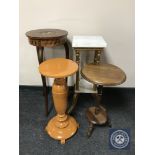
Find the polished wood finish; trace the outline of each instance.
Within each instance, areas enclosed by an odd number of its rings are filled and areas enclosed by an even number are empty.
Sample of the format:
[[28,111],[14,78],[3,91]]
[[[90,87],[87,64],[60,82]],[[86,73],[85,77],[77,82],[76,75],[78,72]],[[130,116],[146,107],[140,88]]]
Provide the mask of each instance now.
[[[39,64],[43,62],[44,60],[44,49],[45,47],[49,47],[51,48],[57,46],[64,45],[66,54],[66,58],[69,59],[69,47],[67,42],[67,38],[68,32],[64,30],[56,29],[36,29],[38,30],[33,30],[26,32],[26,37],[27,35],[30,44],[34,46],[36,46],[37,54],[38,56],[38,60]],[[48,114],[48,92],[46,84],[46,79],[42,74],[41,79],[42,77],[43,90],[43,94],[45,98],[45,111],[46,117]]]
[[70,116],[65,113],[67,109],[67,102],[68,90],[66,82],[65,77],[72,75],[78,70],[78,65],[74,62],[68,59],[60,58],[54,58],[56,59],[51,59],[47,60],[40,64],[39,69],[40,73],[45,76],[55,78],[52,89],[52,93],[54,102],[55,109],[57,113],[57,115],[50,120],[46,127],[46,130],[50,137],[51,137],[57,140],[60,140],[61,144],[64,144],[66,140],[75,134],[79,125],[78,124],[74,118]]
[[95,124],[99,125],[103,125],[105,124],[109,125],[110,128],[111,126],[110,119],[108,119],[108,116],[106,110],[102,105],[101,107],[102,90],[102,86],[111,86],[118,85],[122,83],[126,80],[126,76],[124,72],[118,67],[110,64],[99,64],[98,55],[99,53],[96,52],[95,54],[95,58],[94,63],[88,64],[87,64],[82,68],[81,73],[82,77],[97,86],[98,93],[99,94],[95,95],[97,103],[97,105],[92,107],[89,107],[86,112],[86,114],[89,124],[88,132],[87,133],[88,137],[90,136],[93,130]]
[[41,39],[39,40],[46,39],[50,39],[50,41],[52,37],[54,41],[55,38],[59,39],[57,38],[62,38],[67,36],[68,32],[64,30],[56,29],[38,29],[36,30],[32,30],[27,32],[26,34],[29,38],[34,39]]
[[126,75],[125,74],[119,67],[109,64],[99,64],[97,65],[93,63],[91,64],[86,64],[81,71],[81,75],[87,80],[90,82],[98,85],[111,86],[122,84],[126,79]]
[[54,78],[62,78],[67,77],[75,73],[78,69],[78,65],[74,62],[72,60],[61,58],[57,58],[53,59],[49,59],[40,64],[39,69],[40,73],[45,76],[47,77]]
[[68,32],[64,30],[54,29],[38,29],[36,30],[32,30],[27,32],[26,35],[29,39],[29,43],[35,46],[44,47],[52,47],[63,44],[66,42],[67,38],[67,36]]
[[96,124],[102,125],[102,124],[106,123],[107,119],[107,116],[106,109],[102,107],[97,107],[93,106],[95,107],[90,107],[88,108],[86,113],[88,118],[89,119],[91,123]]

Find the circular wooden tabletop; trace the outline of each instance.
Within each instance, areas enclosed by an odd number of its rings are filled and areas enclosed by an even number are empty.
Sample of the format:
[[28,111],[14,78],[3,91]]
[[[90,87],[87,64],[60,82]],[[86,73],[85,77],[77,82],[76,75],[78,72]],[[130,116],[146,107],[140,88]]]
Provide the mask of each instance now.
[[87,80],[92,83],[105,86],[112,86],[121,84],[126,80],[126,76],[124,72],[118,67],[110,64],[97,64],[99,65],[93,64],[86,64],[81,71],[81,75]]
[[39,70],[41,74],[47,77],[56,78],[63,78],[71,75],[75,73],[78,69],[78,65],[73,61],[68,59],[62,58],[56,58],[52,59],[49,59],[41,63],[39,67]]
[[58,29],[39,29],[35,30],[32,30],[27,32],[26,35],[28,37],[32,39],[49,39],[53,38],[52,39],[56,38],[57,39],[62,37],[66,37],[68,33],[67,31]]

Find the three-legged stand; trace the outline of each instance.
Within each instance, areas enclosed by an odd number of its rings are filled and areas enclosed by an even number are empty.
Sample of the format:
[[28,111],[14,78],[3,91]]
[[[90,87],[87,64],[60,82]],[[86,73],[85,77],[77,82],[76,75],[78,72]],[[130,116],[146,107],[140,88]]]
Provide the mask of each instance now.
[[111,123],[109,118],[108,117],[106,109],[101,105],[102,93],[102,86],[98,86],[97,89],[98,93],[94,95],[95,98],[97,102],[96,106],[90,107],[86,110],[86,116],[88,120],[89,124],[89,126],[87,132],[87,136],[90,137],[94,128],[94,125],[109,125],[107,126],[111,127]]

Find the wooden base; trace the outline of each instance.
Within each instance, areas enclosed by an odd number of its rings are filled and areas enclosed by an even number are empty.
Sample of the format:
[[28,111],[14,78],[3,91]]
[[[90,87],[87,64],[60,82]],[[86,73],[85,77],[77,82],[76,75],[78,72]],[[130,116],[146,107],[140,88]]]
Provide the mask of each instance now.
[[54,104],[57,114],[55,117],[50,120],[46,128],[46,130],[50,137],[51,137],[57,140],[60,140],[61,144],[65,144],[66,139],[67,139],[74,135],[77,130],[78,125],[75,119],[72,117],[66,114],[65,113],[67,108],[67,104],[68,88],[66,84],[66,80],[63,78],[56,78],[54,81],[52,89],[52,93],[54,102]]
[[86,113],[88,119],[91,123],[101,125],[106,123],[107,121],[107,113],[105,108],[101,106],[99,107],[96,106],[88,108],[87,112]]
[[56,116],[50,120],[47,126],[46,125],[46,130],[50,137],[51,137],[57,140],[60,140],[61,144],[65,144],[66,139],[67,139],[73,136],[76,132],[78,127],[78,123],[76,121],[73,117],[65,115],[67,116],[66,120],[61,121],[63,122],[58,121],[58,116]]
[[103,125],[108,123],[110,128],[110,126],[111,126],[109,121],[108,118],[107,113],[105,108],[101,106],[93,106],[95,107],[91,107],[87,109],[86,114],[87,118],[89,122],[89,127],[88,129],[87,136],[90,137],[92,132],[94,128],[94,125]]
[[75,73],[78,69],[78,65],[74,62],[68,59],[60,58],[56,58],[54,59],[49,59],[40,64],[39,69],[40,73],[45,76],[55,78],[52,88],[52,95],[54,103],[55,111],[56,109],[57,114],[55,117],[50,120],[46,128],[47,133],[53,138],[61,141],[61,144],[64,144],[66,140],[67,139],[74,135],[77,130],[78,125],[76,121],[73,117],[69,116],[66,114],[68,98],[68,89],[67,85],[66,80],[65,78]]

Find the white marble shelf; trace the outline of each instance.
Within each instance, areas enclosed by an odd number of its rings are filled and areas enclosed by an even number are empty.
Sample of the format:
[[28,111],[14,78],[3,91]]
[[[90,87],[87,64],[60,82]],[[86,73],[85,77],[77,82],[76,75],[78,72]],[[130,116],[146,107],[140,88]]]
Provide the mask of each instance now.
[[81,36],[73,36],[72,45],[73,48],[102,48],[107,47],[107,44],[102,36],[85,36],[79,35]]
[[84,79],[80,79],[79,84],[79,90],[76,90],[75,88],[75,92],[78,93],[95,93],[96,95],[97,92],[98,91],[93,89],[93,84],[89,82]]

